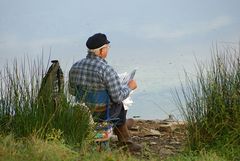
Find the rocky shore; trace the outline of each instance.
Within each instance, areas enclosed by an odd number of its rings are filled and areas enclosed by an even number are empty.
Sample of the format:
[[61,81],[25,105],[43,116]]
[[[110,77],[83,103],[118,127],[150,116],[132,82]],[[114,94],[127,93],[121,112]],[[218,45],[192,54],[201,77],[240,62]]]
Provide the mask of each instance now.
[[[135,119],[133,126],[130,128],[130,132],[133,140],[138,143],[142,145],[144,148],[142,153],[136,153],[137,156],[147,159],[151,156],[156,156],[160,158],[158,159],[163,159],[181,152],[183,151],[184,146],[186,138],[186,132],[185,127],[186,123],[182,121],[176,121],[172,119],[160,120],[145,120]],[[113,146],[117,143],[117,139],[113,139]]]

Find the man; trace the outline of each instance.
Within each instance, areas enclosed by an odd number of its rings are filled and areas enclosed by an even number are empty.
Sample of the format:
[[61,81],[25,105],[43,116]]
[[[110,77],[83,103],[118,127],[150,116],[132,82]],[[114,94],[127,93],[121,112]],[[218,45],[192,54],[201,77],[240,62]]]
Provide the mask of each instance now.
[[[85,58],[75,63],[70,70],[69,75],[69,85],[70,93],[76,96],[79,88],[79,86],[84,89],[94,90],[97,91],[106,90],[110,98],[110,107],[109,112],[111,119],[117,118],[120,119],[116,122],[116,126],[114,129],[114,133],[118,136],[118,140],[128,146],[130,151],[137,151],[141,150],[141,146],[131,141],[128,130],[126,120],[126,116],[127,112],[124,108],[122,101],[128,97],[131,91],[137,88],[136,82],[132,79],[128,84],[128,86],[122,86],[120,79],[117,73],[111,66],[107,64],[106,58],[108,54],[110,46],[110,42],[107,38],[105,34],[97,33],[87,39],[86,45],[88,49],[88,54]],[[99,107],[99,105],[96,105],[93,110],[93,116],[97,116],[101,119],[104,119],[106,115],[106,108]]]

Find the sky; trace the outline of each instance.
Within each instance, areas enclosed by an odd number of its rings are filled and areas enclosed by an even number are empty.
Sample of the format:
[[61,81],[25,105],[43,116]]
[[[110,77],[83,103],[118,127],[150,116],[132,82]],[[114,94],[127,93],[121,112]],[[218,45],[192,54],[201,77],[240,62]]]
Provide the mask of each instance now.
[[138,80],[140,94],[150,90],[156,93],[178,85],[184,69],[193,75],[193,66],[195,59],[204,61],[210,58],[212,45],[217,44],[221,46],[228,45],[236,46],[240,40],[240,13],[239,8],[240,4],[240,0],[204,0],[200,1],[192,0],[129,0],[114,1],[112,0],[43,0],[39,1],[35,0],[0,0],[0,67],[2,68],[7,61],[11,61],[15,58],[20,59],[27,56],[32,58],[41,57],[42,53],[44,54],[44,59],[48,59],[49,54],[51,54],[51,59],[58,59],[66,75],[73,62],[85,57],[86,53],[86,48],[85,43],[88,37],[98,32],[105,33],[111,42],[111,48],[107,60],[118,72],[130,71],[137,66],[138,70],[136,76]]

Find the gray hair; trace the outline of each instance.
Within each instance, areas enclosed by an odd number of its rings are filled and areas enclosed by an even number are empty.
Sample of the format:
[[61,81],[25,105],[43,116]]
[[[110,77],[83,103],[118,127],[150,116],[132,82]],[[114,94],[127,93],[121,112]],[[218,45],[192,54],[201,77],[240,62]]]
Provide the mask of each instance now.
[[101,49],[107,46],[107,44],[104,44],[104,45],[98,48],[94,49],[88,49],[89,53],[90,52],[96,53],[95,54],[99,52],[100,50]]

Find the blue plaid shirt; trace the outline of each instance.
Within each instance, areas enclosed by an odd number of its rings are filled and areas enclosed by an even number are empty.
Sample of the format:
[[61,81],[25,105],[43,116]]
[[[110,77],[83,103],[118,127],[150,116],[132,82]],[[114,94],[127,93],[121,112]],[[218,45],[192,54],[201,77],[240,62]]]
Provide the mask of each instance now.
[[83,59],[75,63],[71,68],[69,72],[69,90],[72,95],[76,95],[76,89],[79,85],[88,88],[86,89],[97,90],[107,90],[112,100],[112,101],[117,103],[122,101],[127,98],[131,90],[128,86],[122,86],[119,76],[111,66],[107,64],[106,60],[103,59],[95,55],[94,53],[88,52],[88,55]]

